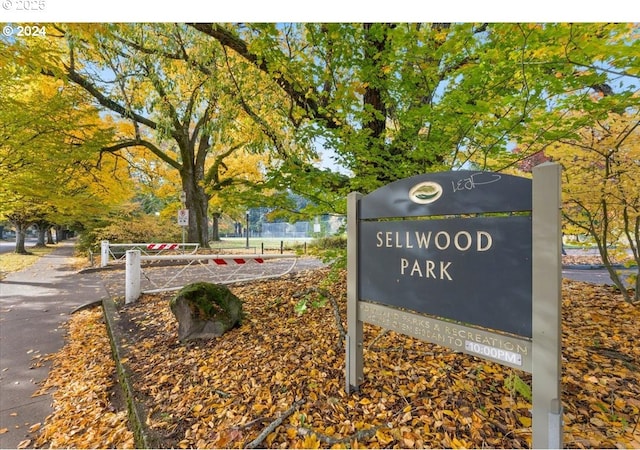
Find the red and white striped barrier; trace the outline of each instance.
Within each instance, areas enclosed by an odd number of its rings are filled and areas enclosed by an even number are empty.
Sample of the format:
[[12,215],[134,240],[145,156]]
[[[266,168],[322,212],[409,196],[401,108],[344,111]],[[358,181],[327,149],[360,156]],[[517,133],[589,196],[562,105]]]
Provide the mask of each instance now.
[[106,267],[109,263],[110,258],[115,262],[123,262],[127,250],[136,249],[140,250],[145,255],[152,253],[156,255],[168,250],[176,250],[181,249],[183,254],[197,254],[199,247],[199,243],[111,243],[107,240],[101,241],[101,260],[100,267]]
[[227,265],[231,262],[238,264],[244,264],[252,261],[258,263],[264,263],[264,258],[260,258],[256,257],[257,258],[215,258],[211,260],[213,262],[218,265]]
[[172,244],[166,243],[161,243],[159,244],[148,244],[147,247],[148,250],[172,250],[177,248],[181,245],[177,243],[170,243]]

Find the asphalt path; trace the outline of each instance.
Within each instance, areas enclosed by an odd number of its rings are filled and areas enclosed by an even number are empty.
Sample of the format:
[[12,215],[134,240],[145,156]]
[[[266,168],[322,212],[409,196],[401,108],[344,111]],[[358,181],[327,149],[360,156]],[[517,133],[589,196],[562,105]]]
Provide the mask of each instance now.
[[40,423],[52,412],[50,394],[32,397],[48,374],[51,362],[44,357],[56,352],[63,346],[65,330],[63,326],[78,307],[104,298],[108,295],[98,274],[79,274],[73,265],[74,241],[63,241],[52,252],[39,258],[34,264],[23,270],[7,274],[0,282],[0,449],[17,448],[21,442],[33,447],[33,434],[30,429]]
[[[15,238],[10,240],[0,240],[0,254],[10,253],[15,251]],[[34,245],[38,240],[35,238],[26,238],[25,241],[25,245],[27,248]]]
[[[607,270],[602,268],[592,269],[564,268],[562,271],[562,277],[568,279],[596,284],[609,285],[614,285]],[[632,287],[628,280],[628,276],[635,272],[637,272],[630,269],[619,269],[623,280],[628,287]]]
[[[567,265],[563,267],[562,274],[563,278],[597,284],[612,285],[614,284],[607,270],[601,265]],[[570,256],[581,256],[599,258],[599,251],[595,248],[582,249],[580,248],[566,248],[565,251]],[[616,268],[623,281],[627,286],[632,287],[627,277],[633,273],[637,273],[637,269]],[[632,256],[630,250],[628,255]]]

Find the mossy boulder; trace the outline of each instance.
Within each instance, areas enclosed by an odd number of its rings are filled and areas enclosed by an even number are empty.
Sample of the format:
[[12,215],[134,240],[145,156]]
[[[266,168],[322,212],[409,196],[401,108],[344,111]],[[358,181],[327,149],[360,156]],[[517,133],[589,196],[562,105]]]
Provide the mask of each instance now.
[[178,321],[178,336],[181,341],[200,339],[209,339],[220,336],[237,325],[241,323],[243,315],[242,301],[225,286],[206,282],[196,282],[183,287],[170,302],[171,310]]

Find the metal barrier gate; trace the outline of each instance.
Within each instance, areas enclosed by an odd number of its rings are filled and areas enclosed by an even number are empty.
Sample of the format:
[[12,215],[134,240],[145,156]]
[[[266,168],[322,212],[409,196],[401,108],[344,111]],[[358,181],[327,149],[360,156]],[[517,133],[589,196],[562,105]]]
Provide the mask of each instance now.
[[[211,274],[215,275],[216,269],[223,266],[229,269],[225,279],[215,281],[221,284],[279,277],[292,271],[298,261],[298,256],[294,254],[272,254],[256,256],[244,254],[238,255],[172,255],[142,256],[140,250],[127,250],[126,255],[125,286],[125,303],[131,303],[136,301],[142,293],[147,293],[171,291],[181,289],[183,285],[173,286],[174,281],[183,274],[196,263],[201,270],[201,275]],[[141,265],[142,261],[183,261],[188,262],[176,272],[156,280],[152,279],[151,270],[144,271]],[[249,276],[241,277],[244,267],[264,264],[272,266]],[[142,290],[141,283],[143,278],[154,288]],[[273,260],[292,260],[274,268]]]

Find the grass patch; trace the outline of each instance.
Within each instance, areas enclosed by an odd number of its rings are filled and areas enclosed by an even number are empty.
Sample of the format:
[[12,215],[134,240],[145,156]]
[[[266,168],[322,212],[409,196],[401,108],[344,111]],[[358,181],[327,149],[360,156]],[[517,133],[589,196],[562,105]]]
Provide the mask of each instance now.
[[237,250],[249,253],[260,253],[264,247],[265,252],[270,251],[279,251],[282,242],[283,250],[288,251],[304,247],[305,242],[309,243],[312,239],[296,238],[267,238],[253,237],[249,239],[249,250],[246,249],[246,237],[242,238],[224,238],[220,241],[211,241],[210,246],[212,251],[223,250]]
[[40,257],[53,251],[56,248],[52,246],[46,247],[33,247],[26,249],[31,254],[24,255],[13,253],[8,253],[0,255],[0,279],[4,279],[6,274],[19,271],[35,263]]

